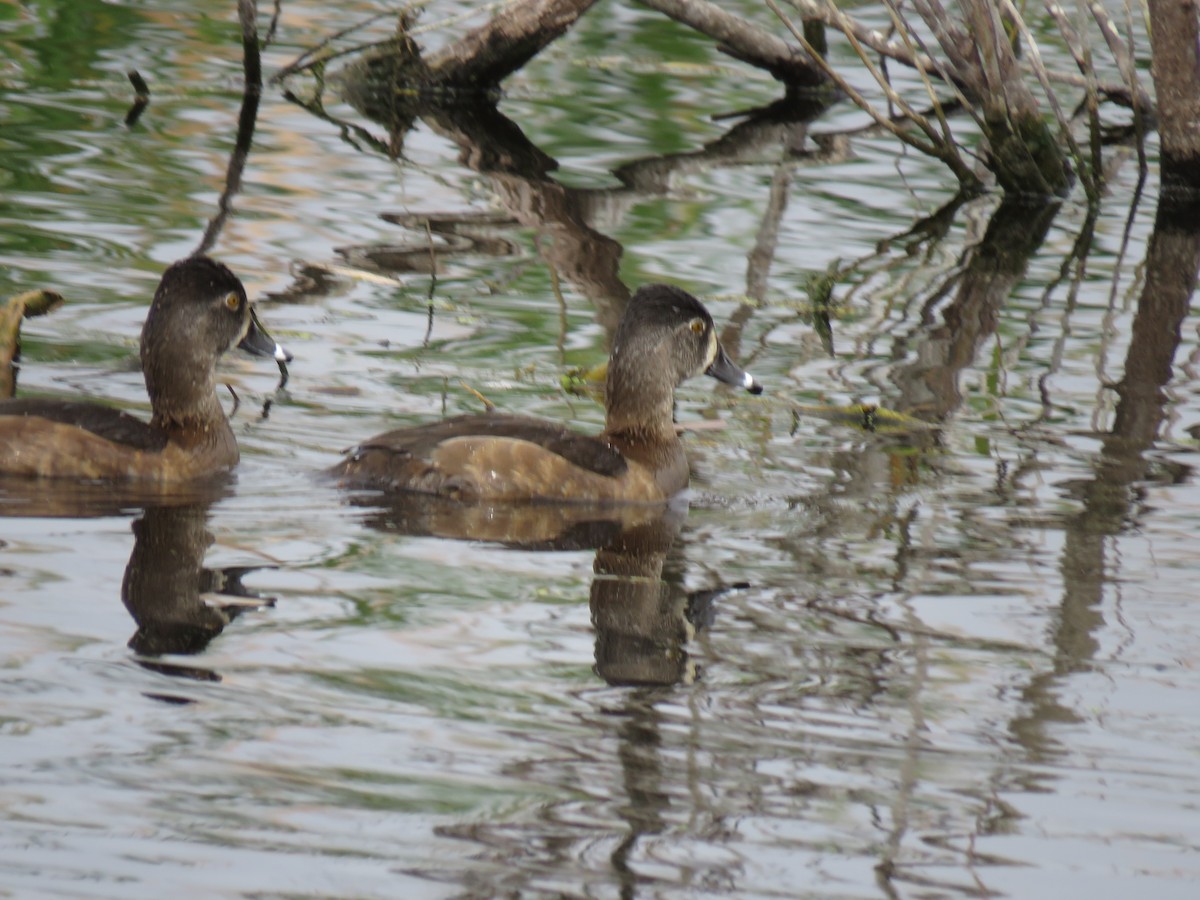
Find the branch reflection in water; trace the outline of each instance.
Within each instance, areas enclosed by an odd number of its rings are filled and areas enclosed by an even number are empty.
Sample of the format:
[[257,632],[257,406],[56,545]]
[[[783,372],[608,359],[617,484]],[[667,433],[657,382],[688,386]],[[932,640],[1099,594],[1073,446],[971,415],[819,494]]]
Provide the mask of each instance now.
[[[608,863],[626,895],[633,896],[644,878],[632,864],[647,839],[668,829],[674,802],[664,771],[663,729],[671,727],[658,705],[677,701],[672,686],[693,682],[700,673],[687,649],[699,630],[710,626],[715,616],[714,599],[745,584],[724,585],[689,593],[683,586],[681,531],[688,513],[685,496],[667,505],[464,504],[425,494],[353,494],[352,503],[365,508],[364,523],[381,530],[408,535],[495,543],[513,550],[559,552],[596,548],[589,602],[594,635],[594,673],[607,684],[623,689],[605,718],[614,724],[597,730],[596,743],[578,756],[564,748],[560,763],[568,769],[601,764],[596,757],[606,755],[604,733],[616,739],[616,759],[625,796],[615,799],[615,813],[625,823],[625,834],[609,846]],[[470,841],[495,850],[502,872],[459,871],[452,877],[480,890],[527,887],[526,877],[543,867],[572,869],[567,861],[582,849],[557,832],[573,814],[569,807],[547,806],[542,814],[555,823],[468,822],[435,828],[437,835]],[[731,881],[720,862],[704,867],[708,880]],[[409,873],[439,881],[449,876],[433,867]],[[579,838],[589,845],[595,836],[586,828]],[[542,831],[547,827],[557,834],[552,840]],[[476,881],[496,876],[499,882]]]

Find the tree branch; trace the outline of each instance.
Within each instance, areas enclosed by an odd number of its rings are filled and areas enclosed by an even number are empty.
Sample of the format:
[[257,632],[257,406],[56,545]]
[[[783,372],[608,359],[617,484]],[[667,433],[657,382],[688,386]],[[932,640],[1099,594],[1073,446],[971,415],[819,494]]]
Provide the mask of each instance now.
[[494,16],[488,22],[426,58],[425,67],[431,84],[490,88],[496,86],[571,27],[593,4],[596,0],[515,0]]
[[806,53],[753,24],[726,11],[708,0],[638,0],[642,5],[659,12],[717,41],[721,50],[736,59],[766,70],[785,85],[801,87],[815,87],[829,82],[824,72]]
[[[866,27],[832,9],[827,8],[818,0],[787,0],[803,18],[816,20],[849,36],[853,35],[860,43],[881,55],[911,67],[917,67],[917,56],[898,41],[890,40],[880,31]],[[1144,110],[1149,110],[1149,99],[1142,90],[1136,96],[1130,96],[1130,89],[1124,84],[1100,83],[1097,87],[1101,94],[1121,105],[1132,107],[1137,105]],[[1074,87],[1087,88],[1088,82],[1086,77],[1076,73],[1047,70],[1049,80]],[[930,72],[945,78],[947,73],[931,56],[920,55],[920,65]]]

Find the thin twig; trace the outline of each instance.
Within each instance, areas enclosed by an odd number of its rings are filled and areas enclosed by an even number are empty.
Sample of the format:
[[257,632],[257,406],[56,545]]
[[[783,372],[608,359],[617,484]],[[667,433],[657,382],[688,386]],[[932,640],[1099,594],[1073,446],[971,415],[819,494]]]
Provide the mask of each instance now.
[[1137,76],[1135,62],[1131,46],[1127,46],[1120,36],[1114,23],[1102,5],[1094,0],[1088,0],[1088,7],[1104,38],[1134,101],[1134,110],[1150,109],[1152,105],[1148,95],[1141,85]]
[[[923,59],[923,55],[916,52],[913,41],[917,37],[914,31],[908,24],[896,3],[891,0],[885,0],[893,25],[913,55],[913,61],[930,98],[932,107],[941,127],[944,141],[953,142],[953,136],[940,101],[935,92]],[[940,62],[936,62],[939,74],[953,91],[960,105],[976,122],[983,130],[983,122],[972,104],[959,87],[955,79],[946,77]],[[924,58],[931,58],[928,54],[924,54]]]
[[342,139],[358,152],[363,152],[363,147],[354,141],[359,138],[365,146],[390,159],[395,158],[388,144],[378,139],[367,130],[361,126],[338,119],[328,114],[320,102],[319,95],[312,101],[304,101],[292,92],[285,89],[282,94],[284,99],[294,103],[318,118],[337,127]]
[[491,412],[496,409],[496,405],[480,392],[471,386],[465,381],[460,380],[460,386],[474,396],[483,403],[487,412]]
[[[335,41],[365,27],[394,14],[392,11],[386,11],[369,17],[363,21],[347,27],[325,38],[314,47],[304,52],[293,61],[276,72],[270,79],[270,84],[274,85],[295,72],[320,62],[324,62],[333,57],[323,57],[319,60],[309,60],[315,55]],[[389,39],[380,43],[387,43],[394,39]],[[341,51],[345,53],[354,51]]]
[[227,418],[232,419],[236,414],[240,406],[240,398],[231,384],[227,383],[225,385],[233,399],[233,406],[228,414]]
[[339,58],[360,53],[377,48],[393,45],[396,41],[395,36],[357,45],[337,51],[331,52],[318,58],[309,59],[301,62],[302,58],[316,52],[316,49],[307,52],[295,61],[274,74],[270,80],[271,85],[277,84],[285,78],[303,71],[320,67]]
[[[889,40],[878,30],[868,28],[824,6],[817,0],[787,0],[804,18],[817,20],[849,36],[851,29],[858,41],[878,53],[906,65],[915,67],[914,57],[909,50],[894,40]],[[1069,72],[1046,70],[1051,81],[1085,89],[1088,81],[1084,76]],[[1100,83],[1100,92],[1115,100],[1126,94],[1128,89],[1124,84],[1119,85]],[[927,55],[920,59],[928,71],[937,72],[940,77],[947,78],[947,71],[935,60]],[[1141,101],[1137,96],[1130,100],[1135,109]]]
[[[868,114],[882,127],[904,142],[925,154],[943,160],[963,185],[978,186],[978,179],[962,160],[953,144],[945,141],[922,115],[915,110],[894,91],[871,60],[863,46],[848,27],[842,28],[858,55],[887,96],[930,139],[930,143],[922,142],[910,132],[897,126],[887,117],[875,110],[868,100],[834,70],[824,58],[819,55],[806,39],[802,32],[780,8],[774,0],[766,0],[766,4],[837,87],[845,92],[859,108]],[[832,11],[835,21],[841,21],[845,18],[835,7]]]
[[[472,8],[465,12],[417,27],[412,28],[407,32],[408,36],[413,37],[436,30],[459,24],[463,22],[489,12],[498,12],[522,0],[496,0],[496,2]],[[413,3],[405,8],[405,12],[421,8],[429,4],[433,0],[422,0],[422,2]]]
[[[1137,138],[1137,151],[1141,176],[1144,181],[1148,168],[1145,149],[1146,115],[1153,112],[1153,107],[1148,100],[1145,105],[1135,102],[1133,106],[1134,122]],[[1125,8],[1126,14],[1126,26],[1129,37],[1128,43],[1132,55],[1134,46],[1133,15],[1130,0],[1126,0]]]
[[434,322],[434,299],[437,282],[437,255],[435,251],[432,229],[430,219],[426,217],[425,222],[430,261],[430,272],[431,276],[427,300],[428,304],[427,327],[422,344],[422,348],[429,348]]
[[[273,85],[294,74],[348,55],[356,54],[393,44],[396,40],[395,36],[349,47],[314,58],[319,53],[335,41],[375,23],[381,19],[396,15],[402,20],[429,5],[434,0],[414,0],[397,11],[388,11],[374,15],[327,37],[316,46],[306,51],[273,75],[269,83]],[[444,29],[488,12],[500,11],[519,0],[498,0],[496,2],[473,8],[465,12],[404,31],[404,37],[412,38],[439,29]]]
[[274,39],[276,31],[281,14],[281,6],[282,0],[274,0],[272,17],[262,44],[262,50],[271,44]]
[[1047,12],[1054,18],[1068,50],[1076,62],[1077,67],[1087,80],[1087,85],[1083,104],[1088,109],[1092,150],[1093,168],[1098,171],[1103,167],[1100,158],[1098,92],[1094,63],[1090,48],[1083,40],[1079,32],[1070,22],[1063,7],[1053,0],[1046,3]]
[[[816,20],[845,34],[849,38],[851,32],[860,43],[869,47],[878,54],[910,66],[915,66],[915,59],[908,49],[896,41],[887,39],[883,33],[860,25],[853,20],[839,14],[836,8],[823,7],[817,0],[788,0],[804,18]],[[929,55],[921,59],[921,64],[927,69],[941,72],[937,61]]]
[[[766,5],[771,9],[818,65],[834,82],[840,90],[844,92],[862,109],[875,120],[878,125],[898,138],[910,143],[917,149],[929,155],[935,155],[936,149],[931,145],[923,144],[906,131],[895,124],[888,118],[877,112],[860,93],[834,70],[830,64],[818,54],[795,24],[788,18],[773,0],[766,0]],[[904,109],[906,118],[919,125],[919,116],[897,97],[898,104]]]

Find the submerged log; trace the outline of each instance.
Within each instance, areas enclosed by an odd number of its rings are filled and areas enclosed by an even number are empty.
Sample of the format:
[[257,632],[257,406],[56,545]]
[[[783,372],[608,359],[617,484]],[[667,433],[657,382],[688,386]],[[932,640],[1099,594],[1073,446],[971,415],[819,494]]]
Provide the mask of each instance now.
[[[594,4],[595,0],[515,0],[481,26],[437,51],[425,55],[408,33],[413,17],[401,15],[396,39],[376,49],[357,66],[359,75],[394,84],[400,89],[425,93],[436,88],[488,93],[564,33]],[[706,0],[642,0],[643,5],[662,13],[716,40],[723,53],[763,69],[791,88],[806,89],[822,86],[829,80],[801,49]]]

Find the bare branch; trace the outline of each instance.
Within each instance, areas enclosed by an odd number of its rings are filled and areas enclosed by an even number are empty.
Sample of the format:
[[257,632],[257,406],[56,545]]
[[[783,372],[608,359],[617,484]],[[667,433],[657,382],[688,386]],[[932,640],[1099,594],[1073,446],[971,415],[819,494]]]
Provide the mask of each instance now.
[[1136,73],[1136,65],[1132,53],[1120,36],[1115,25],[1102,5],[1094,0],[1089,0],[1088,7],[1095,19],[1134,101],[1136,109],[1144,111],[1152,109],[1153,105],[1148,94],[1142,87]]
[[[826,7],[817,0],[787,0],[805,18],[819,21],[849,36],[853,34],[859,42],[881,55],[911,67],[916,67],[915,56],[901,42],[890,40],[880,31],[868,28]],[[1142,92],[1133,98],[1129,98],[1129,89],[1123,84],[1100,83],[1099,88],[1100,92],[1115,102],[1131,105],[1149,102]],[[1087,79],[1082,75],[1070,72],[1046,70],[1051,81],[1081,88],[1087,88]],[[947,73],[939,63],[928,55],[922,55],[921,64],[928,72],[935,72],[945,80]],[[1142,109],[1151,109],[1149,104]]]
[[428,56],[424,61],[431,83],[468,87],[494,87],[570,28],[578,18],[592,6],[595,0],[515,0],[485,23],[451,44]]
[[820,66],[805,53],[801,52],[776,36],[743,19],[731,14],[708,0],[638,0],[642,5],[651,8],[716,40],[722,51],[735,58],[766,70],[785,84],[804,87],[815,87],[828,81]]
[[[773,0],[765,0],[766,4],[789,30],[801,45],[825,71],[829,78],[881,127],[920,152],[943,160],[964,186],[975,190],[978,186],[978,179],[962,159],[953,142],[944,140],[922,115],[915,110],[894,91],[886,77],[874,64],[850,30],[834,25],[846,34],[859,56],[892,103],[901,109],[906,117],[919,127],[930,139],[930,143],[921,142],[909,131],[901,127],[873,107],[868,100],[834,70],[809,44],[803,34]],[[846,17],[830,4],[834,21],[841,23]]]
[[[841,14],[834,8],[826,7],[816,0],[788,0],[803,18],[816,20],[845,34],[850,38],[851,34],[860,43],[881,55],[912,67],[918,66],[918,58],[903,43],[889,39],[880,31],[868,28]],[[919,58],[919,64],[927,70],[936,71],[944,77],[938,62],[927,54]]]
[[[928,70],[924,67],[924,60],[930,57],[925,53],[918,53],[914,42],[920,39],[908,24],[894,0],[884,0],[897,32],[913,56],[913,61],[925,87],[945,140],[952,141],[952,134],[941,103],[935,92]],[[939,61],[937,66],[942,79],[951,87],[959,104],[982,127],[978,114],[955,80],[946,76]]]
[[1001,0],[1004,9],[1010,14],[1024,41],[1027,48],[1031,67],[1039,80],[1063,137],[1076,163],[1079,175],[1084,181],[1089,198],[1094,202],[1098,199],[1098,182],[1095,174],[1086,163],[1081,150],[1072,133],[1070,125],[1063,113],[1049,82],[1049,77],[1042,61],[1041,54],[1033,35],[1017,10],[1011,0]]
[[[274,74],[270,80],[270,84],[277,84],[285,78],[299,71],[327,61],[334,56],[350,52],[358,52],[359,48],[353,48],[338,54],[318,58],[313,58],[333,42],[353,32],[370,25],[383,18],[389,17],[395,13],[388,11],[371,16],[363,21],[347,27],[325,38],[314,47],[306,51]],[[405,12],[410,8],[406,7]]]

